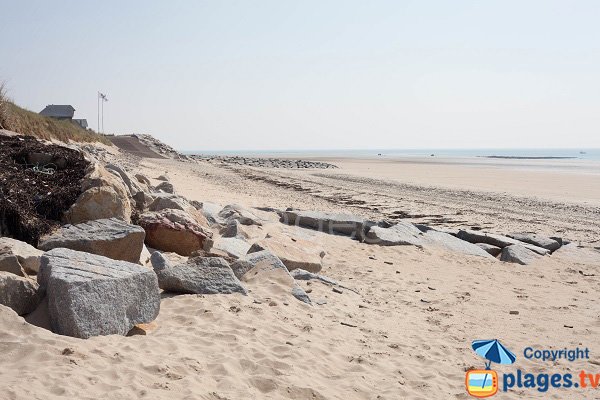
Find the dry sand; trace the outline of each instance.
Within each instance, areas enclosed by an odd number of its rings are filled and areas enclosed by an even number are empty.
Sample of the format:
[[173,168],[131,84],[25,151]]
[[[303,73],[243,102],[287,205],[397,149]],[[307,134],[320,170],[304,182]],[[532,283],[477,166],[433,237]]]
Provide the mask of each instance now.
[[[483,366],[483,361],[469,347],[473,339],[498,338],[517,354],[518,367],[529,372],[600,372],[600,309],[597,304],[600,271],[595,250],[563,250],[528,267],[449,253],[437,248],[384,247],[362,244],[347,238],[282,226],[275,221],[262,229],[290,231],[323,247],[327,253],[323,273],[360,293],[344,290],[340,295],[322,283],[301,284],[314,300],[326,300],[326,304],[309,307],[282,293],[281,288],[252,285],[250,295],[176,296],[164,298],[156,329],[147,336],[124,337],[112,336],[83,340],[60,336],[29,324],[0,305],[0,399],[19,399],[232,399],[468,399],[464,386],[465,369]],[[406,183],[400,175],[381,181],[386,171],[365,170],[360,161],[348,161],[347,167],[334,171],[290,171],[226,168],[205,164],[180,163],[169,160],[144,160],[140,166],[153,178],[167,171],[178,192],[194,200],[262,206],[349,211],[381,218],[393,216],[396,210],[411,214],[412,219],[449,225],[481,225],[504,231],[523,229],[546,231],[564,229],[564,235],[598,247],[598,197],[575,197],[589,204],[571,202],[540,191],[531,198],[516,190],[498,197],[484,190],[474,191],[473,173],[461,181],[454,175],[458,169],[446,170],[456,178],[443,179],[442,172],[409,173],[413,180]],[[559,362],[526,361],[522,356],[523,347],[550,348],[583,346],[590,347],[591,361]],[[595,399],[599,390],[551,390],[546,393],[523,389],[499,394],[497,398]],[[498,372],[514,372],[517,366],[495,366]],[[507,187],[527,187],[517,180]],[[597,176],[586,181],[597,184]]]

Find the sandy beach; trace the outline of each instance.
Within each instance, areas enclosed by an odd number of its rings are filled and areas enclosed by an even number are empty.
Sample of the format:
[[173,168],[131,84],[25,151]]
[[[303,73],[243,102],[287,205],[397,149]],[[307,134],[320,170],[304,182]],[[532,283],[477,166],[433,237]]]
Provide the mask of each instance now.
[[[219,165],[206,162],[185,162],[168,159],[141,159],[117,153],[123,164],[149,176],[155,185],[161,182],[153,178],[166,174],[178,192],[193,201],[260,207],[255,211],[266,223],[252,231],[253,238],[286,234],[312,243],[325,251],[322,273],[347,287],[335,293],[329,285],[314,280],[300,283],[315,302],[311,307],[288,296],[281,286],[249,282],[250,295],[162,295],[160,314],[148,336],[103,336],[82,340],[59,335],[29,324],[6,307],[0,309],[1,331],[0,391],[6,399],[114,398],[183,399],[468,399],[464,386],[465,371],[484,366],[469,346],[474,339],[499,338],[518,354],[519,368],[530,372],[600,370],[598,339],[600,324],[596,302],[600,271],[598,257],[599,175],[547,169],[525,170],[495,162],[475,163],[328,159],[340,168],[329,170],[288,170]],[[475,227],[502,233],[522,230],[558,234],[586,247],[566,247],[527,266],[463,255],[434,247],[422,249],[410,246],[374,246],[339,236],[283,225],[268,207],[348,212],[376,219],[409,220],[442,228]],[[522,348],[575,347],[590,346],[592,359],[573,363],[563,360],[545,364],[522,358]],[[566,389],[545,393],[532,389],[513,389],[498,398],[571,398]],[[577,398],[597,399],[597,390],[577,391]],[[499,373],[514,370],[513,366],[495,366]]]

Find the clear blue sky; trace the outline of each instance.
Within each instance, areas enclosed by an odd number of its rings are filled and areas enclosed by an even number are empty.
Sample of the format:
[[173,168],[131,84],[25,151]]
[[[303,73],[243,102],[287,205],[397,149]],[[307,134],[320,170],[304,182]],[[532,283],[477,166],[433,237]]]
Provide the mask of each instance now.
[[58,1],[3,1],[0,29],[0,79],[6,81],[10,95],[18,104],[39,112],[47,103],[74,105],[78,117],[85,118],[96,128],[96,91],[101,90],[109,94],[105,109],[105,130],[116,133],[149,133],[181,149],[245,149],[535,147],[600,147],[600,1],[507,1],[423,1],[283,1]]

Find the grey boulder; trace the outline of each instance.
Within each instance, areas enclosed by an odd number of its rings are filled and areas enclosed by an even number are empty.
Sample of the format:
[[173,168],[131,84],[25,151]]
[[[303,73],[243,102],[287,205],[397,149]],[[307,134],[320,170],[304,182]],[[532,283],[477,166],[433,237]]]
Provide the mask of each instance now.
[[537,260],[540,256],[534,252],[523,246],[519,245],[511,245],[504,248],[501,253],[500,260],[506,262],[515,263],[523,265],[527,265],[532,263]]
[[65,225],[55,232],[42,238],[38,247],[43,250],[50,250],[56,248],[65,248],[99,255],[113,259],[138,263],[144,245],[145,233],[144,229],[139,226],[130,224],[115,218],[101,219],[75,225]]
[[34,311],[40,302],[42,297],[39,291],[39,286],[35,281],[4,271],[0,271],[0,304],[4,305],[13,309],[19,315],[27,314]]
[[412,246],[422,247],[423,243],[423,234],[416,226],[411,223],[401,221],[396,224],[387,228],[376,226],[371,227],[366,235],[365,243],[375,244],[383,246],[414,245]]
[[63,248],[57,248],[47,252],[42,256],[38,283],[48,298],[48,308],[51,325],[54,333],[81,338],[88,338],[94,336],[116,334],[125,335],[136,324],[152,322],[158,314],[160,307],[160,297],[157,278],[153,270],[136,264]]
[[238,279],[234,274],[230,266],[224,259],[216,257],[195,257],[189,259],[187,262],[155,271],[158,278],[160,288],[168,292],[191,294],[227,294],[236,293],[247,294],[246,290]]
[[160,271],[172,267],[171,263],[161,252],[157,251],[156,251],[151,254],[150,260],[152,267],[155,271]]
[[357,216],[346,214],[329,213],[314,211],[285,210],[279,213],[281,222],[285,224],[298,226],[312,229],[331,234],[340,234],[350,236],[359,240],[364,240],[367,231],[369,227],[374,225],[374,223]]
[[478,243],[484,243],[493,245],[502,248],[513,245],[520,245],[541,255],[546,255],[550,253],[550,251],[544,248],[530,244],[528,244],[506,236],[470,230],[460,230],[457,235],[458,238],[475,244]]
[[561,247],[561,243],[558,241],[551,238],[536,234],[532,233],[514,233],[508,236],[516,240],[536,246],[544,248],[551,251],[555,251]]

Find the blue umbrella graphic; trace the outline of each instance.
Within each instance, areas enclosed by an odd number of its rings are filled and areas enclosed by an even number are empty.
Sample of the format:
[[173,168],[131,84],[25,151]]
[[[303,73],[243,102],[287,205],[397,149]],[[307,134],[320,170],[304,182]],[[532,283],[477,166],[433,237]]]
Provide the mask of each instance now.
[[[486,365],[486,370],[489,370],[492,362],[500,364],[511,364],[515,362],[516,356],[511,351],[501,344],[499,340],[495,339],[493,340],[476,340],[472,342],[472,348],[476,353],[487,360]],[[482,388],[485,386],[487,378],[487,373],[483,380]]]

